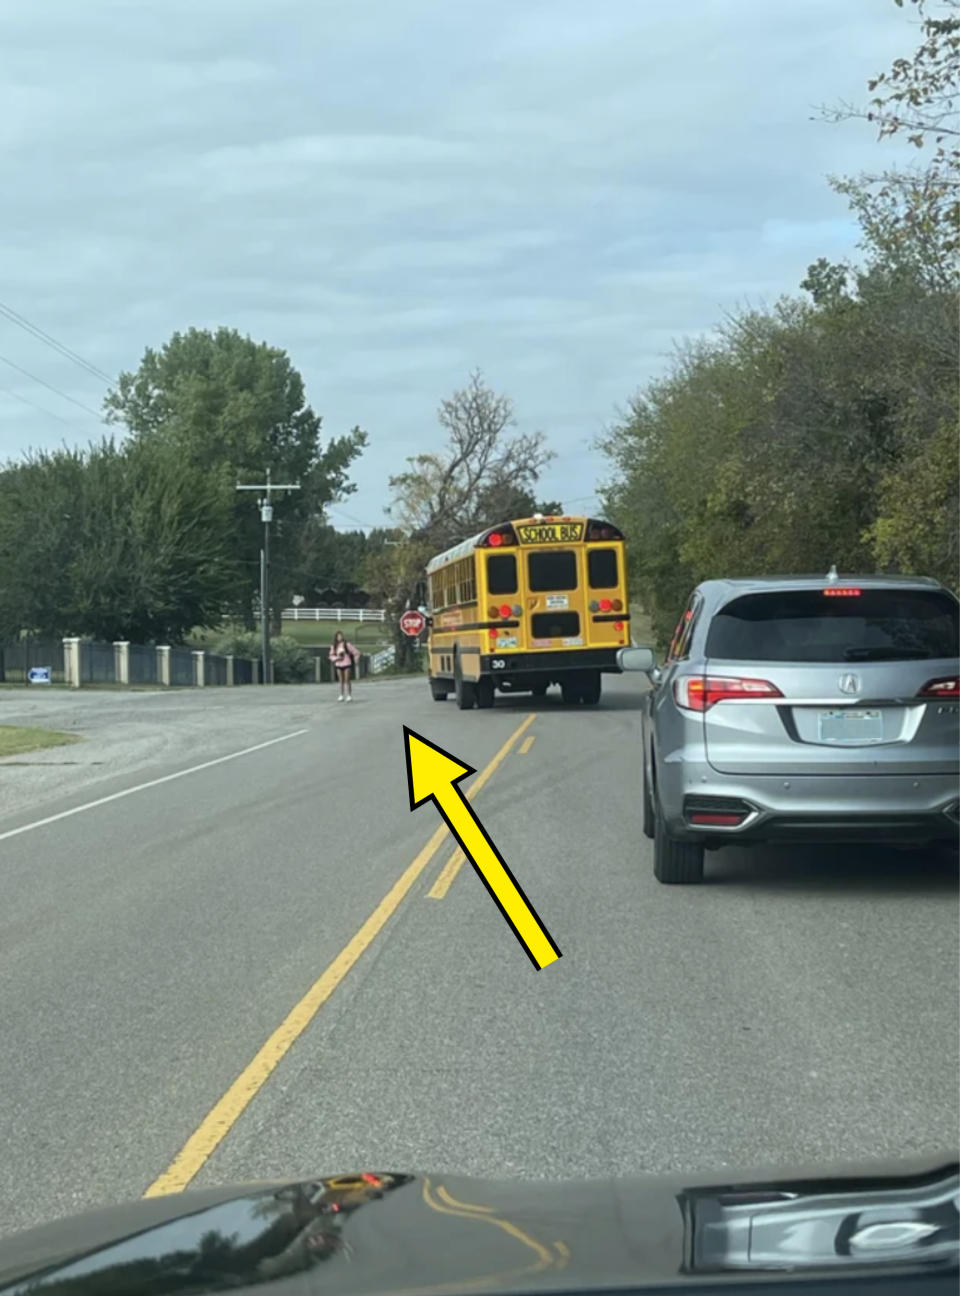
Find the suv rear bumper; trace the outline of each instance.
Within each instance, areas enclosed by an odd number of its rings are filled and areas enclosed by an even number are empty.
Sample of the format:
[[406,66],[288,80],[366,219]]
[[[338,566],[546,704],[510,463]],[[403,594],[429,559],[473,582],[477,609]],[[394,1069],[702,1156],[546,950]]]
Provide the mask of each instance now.
[[[685,762],[660,769],[659,797],[671,836],[720,845],[724,841],[890,842],[957,841],[960,834],[960,774],[835,776],[743,777],[718,775],[706,761]],[[726,825],[695,824],[691,815],[714,812],[731,820],[742,814],[740,821]]]

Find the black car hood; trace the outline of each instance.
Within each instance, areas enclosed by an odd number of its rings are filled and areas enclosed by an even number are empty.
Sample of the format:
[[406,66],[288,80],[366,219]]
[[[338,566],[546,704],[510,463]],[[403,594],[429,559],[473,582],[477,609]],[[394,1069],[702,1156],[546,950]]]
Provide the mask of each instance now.
[[346,1296],[656,1288],[662,1286],[708,1290],[737,1278],[755,1290],[803,1275],[865,1280],[867,1290],[880,1292],[879,1279],[904,1279],[916,1291],[920,1274],[955,1285],[960,1239],[960,1167],[955,1157],[933,1160],[834,1166],[779,1172],[644,1177],[593,1181],[498,1181],[437,1174],[364,1172],[315,1179],[240,1185],[148,1199],[64,1220],[0,1241],[0,1292],[48,1296],[164,1296],[168,1293],[267,1291],[270,1296],[331,1291]]

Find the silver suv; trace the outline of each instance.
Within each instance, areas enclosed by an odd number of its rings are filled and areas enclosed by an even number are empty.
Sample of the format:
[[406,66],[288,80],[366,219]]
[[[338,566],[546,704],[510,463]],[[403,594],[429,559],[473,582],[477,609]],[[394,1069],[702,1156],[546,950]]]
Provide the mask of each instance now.
[[835,570],[825,577],[706,581],[694,590],[675,632],[665,664],[658,669],[651,648],[620,649],[621,669],[646,672],[652,681],[643,709],[643,830],[654,842],[654,873],[664,883],[702,882],[705,850],[736,842],[957,842],[960,763],[958,624],[960,605],[954,593],[928,578],[838,577]]

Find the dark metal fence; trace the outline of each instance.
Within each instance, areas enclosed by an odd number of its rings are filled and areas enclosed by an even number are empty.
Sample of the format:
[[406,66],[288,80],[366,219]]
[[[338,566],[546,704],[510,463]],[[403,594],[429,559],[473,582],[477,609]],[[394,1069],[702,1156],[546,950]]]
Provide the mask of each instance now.
[[[0,683],[28,684],[30,669],[47,668],[53,684],[66,684],[66,653],[62,639],[23,639],[15,641],[0,641]],[[117,663],[119,650],[111,643],[80,640],[79,647],[80,684],[118,684]],[[159,654],[155,645],[130,643],[127,648],[128,682],[132,685],[160,685]],[[192,687],[196,684],[194,651],[183,647],[171,647],[169,655],[171,686]],[[235,685],[260,684],[263,664],[258,659],[235,657],[233,663],[233,681]],[[204,682],[210,686],[226,686],[228,677],[226,655],[207,653],[204,660]],[[317,652],[320,662],[320,678],[322,682],[333,682],[334,674],[325,646]],[[365,678],[370,672],[370,656],[363,653],[357,667],[358,677]],[[306,682],[313,682],[315,675],[311,672]]]
[[35,667],[50,669],[52,683],[64,683],[64,650],[62,640],[25,639],[15,642],[0,642],[0,683],[27,683],[30,670]]
[[251,659],[239,658],[234,658],[234,683],[237,685],[253,683],[253,673],[254,663]]
[[171,648],[169,656],[170,662],[170,685],[175,686],[192,686],[194,682],[194,662],[192,650],[180,648]]
[[80,678],[82,683],[116,683],[115,652],[113,644],[82,641],[79,646],[80,656]]
[[206,685],[227,685],[227,661],[225,656],[214,654],[207,654],[204,663],[204,676]]
[[129,645],[129,684],[156,684],[159,678],[157,661],[158,655],[156,648],[152,646],[133,644]]

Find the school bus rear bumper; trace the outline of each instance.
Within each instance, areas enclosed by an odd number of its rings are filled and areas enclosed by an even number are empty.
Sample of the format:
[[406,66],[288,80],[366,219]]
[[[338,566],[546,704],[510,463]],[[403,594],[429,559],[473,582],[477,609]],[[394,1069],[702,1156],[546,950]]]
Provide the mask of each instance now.
[[554,651],[545,650],[536,652],[510,651],[480,655],[480,672],[501,679],[521,675],[556,675],[585,670],[598,670],[609,673],[621,673],[616,658],[618,647]]

